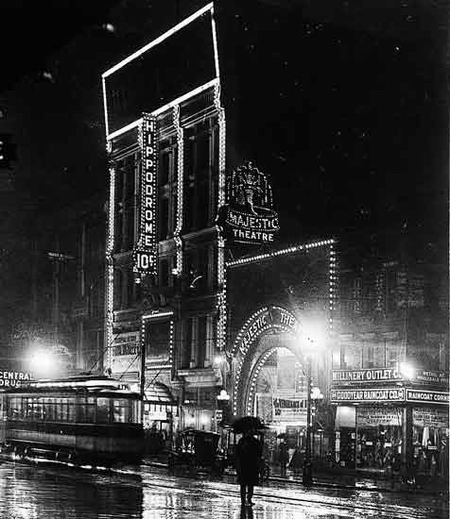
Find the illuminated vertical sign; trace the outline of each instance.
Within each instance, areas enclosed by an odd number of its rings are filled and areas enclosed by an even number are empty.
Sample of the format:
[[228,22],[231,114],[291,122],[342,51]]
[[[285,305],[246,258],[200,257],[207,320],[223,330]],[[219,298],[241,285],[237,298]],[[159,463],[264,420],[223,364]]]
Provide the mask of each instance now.
[[141,275],[152,274],[156,274],[157,270],[157,256],[158,250],[157,233],[157,158],[158,154],[157,145],[157,124],[156,117],[149,114],[143,114],[142,123],[140,129],[140,141],[142,157],[142,162],[140,188],[140,231],[137,245],[134,251],[134,272]]

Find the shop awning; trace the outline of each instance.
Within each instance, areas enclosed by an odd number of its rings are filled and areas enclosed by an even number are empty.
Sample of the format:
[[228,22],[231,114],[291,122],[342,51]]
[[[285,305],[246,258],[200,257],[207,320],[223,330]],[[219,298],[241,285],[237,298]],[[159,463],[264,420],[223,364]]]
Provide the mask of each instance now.
[[165,385],[161,383],[156,382],[151,384],[146,388],[145,393],[145,399],[147,402],[159,404],[170,404],[174,405],[176,403],[169,389]]

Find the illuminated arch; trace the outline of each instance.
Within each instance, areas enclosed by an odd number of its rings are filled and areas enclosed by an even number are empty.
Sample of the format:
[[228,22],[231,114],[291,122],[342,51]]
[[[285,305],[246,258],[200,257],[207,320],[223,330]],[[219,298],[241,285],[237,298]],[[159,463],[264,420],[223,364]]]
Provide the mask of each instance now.
[[[252,314],[243,325],[234,342],[231,352],[235,360],[233,396],[233,411],[234,415],[243,414],[248,414],[252,392],[256,384],[257,375],[267,359],[278,347],[272,347],[262,353],[257,360],[255,366],[250,366],[255,357],[249,354],[255,344],[259,343],[262,336],[272,332],[287,334],[292,337],[298,337],[299,322],[292,312],[280,306],[264,306]],[[243,379],[246,368],[250,371],[248,385]],[[295,355],[299,353],[288,347]]]

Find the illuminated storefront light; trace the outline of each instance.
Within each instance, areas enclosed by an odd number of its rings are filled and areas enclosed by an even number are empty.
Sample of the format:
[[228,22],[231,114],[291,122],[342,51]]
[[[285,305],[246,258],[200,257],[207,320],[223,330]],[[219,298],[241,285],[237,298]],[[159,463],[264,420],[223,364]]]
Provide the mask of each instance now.
[[184,201],[183,196],[184,174],[184,132],[180,122],[180,109],[179,105],[173,106],[173,124],[175,129],[177,141],[177,199],[176,220],[176,224],[174,232],[174,238],[176,246],[176,275],[180,277],[183,267],[183,256],[181,235],[183,223],[183,213]]
[[[106,289],[106,347],[104,368],[111,368],[112,364],[113,329],[114,314],[113,313],[114,289],[114,267],[113,256],[114,246],[115,224],[115,190],[116,172],[114,167],[109,167],[110,180],[109,187],[109,202],[108,213],[107,232],[106,255],[106,281],[105,285]],[[109,152],[110,147],[108,144],[107,148]]]

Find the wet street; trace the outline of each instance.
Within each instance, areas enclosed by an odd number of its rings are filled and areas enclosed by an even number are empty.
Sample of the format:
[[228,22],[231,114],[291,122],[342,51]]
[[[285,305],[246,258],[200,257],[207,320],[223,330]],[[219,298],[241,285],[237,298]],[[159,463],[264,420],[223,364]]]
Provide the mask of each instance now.
[[116,519],[120,518],[157,519],[207,518],[222,519],[258,518],[262,519],[341,518],[385,517],[390,518],[448,518],[448,507],[445,498],[426,495],[360,490],[338,490],[317,487],[307,490],[298,485],[288,485],[272,484],[256,488],[254,509],[241,510],[238,489],[231,478],[215,481],[199,478],[169,475],[166,470],[151,467],[129,468],[112,472],[93,472],[87,469],[77,469],[65,466],[36,465],[2,460],[0,464],[0,518],[5,519]]

